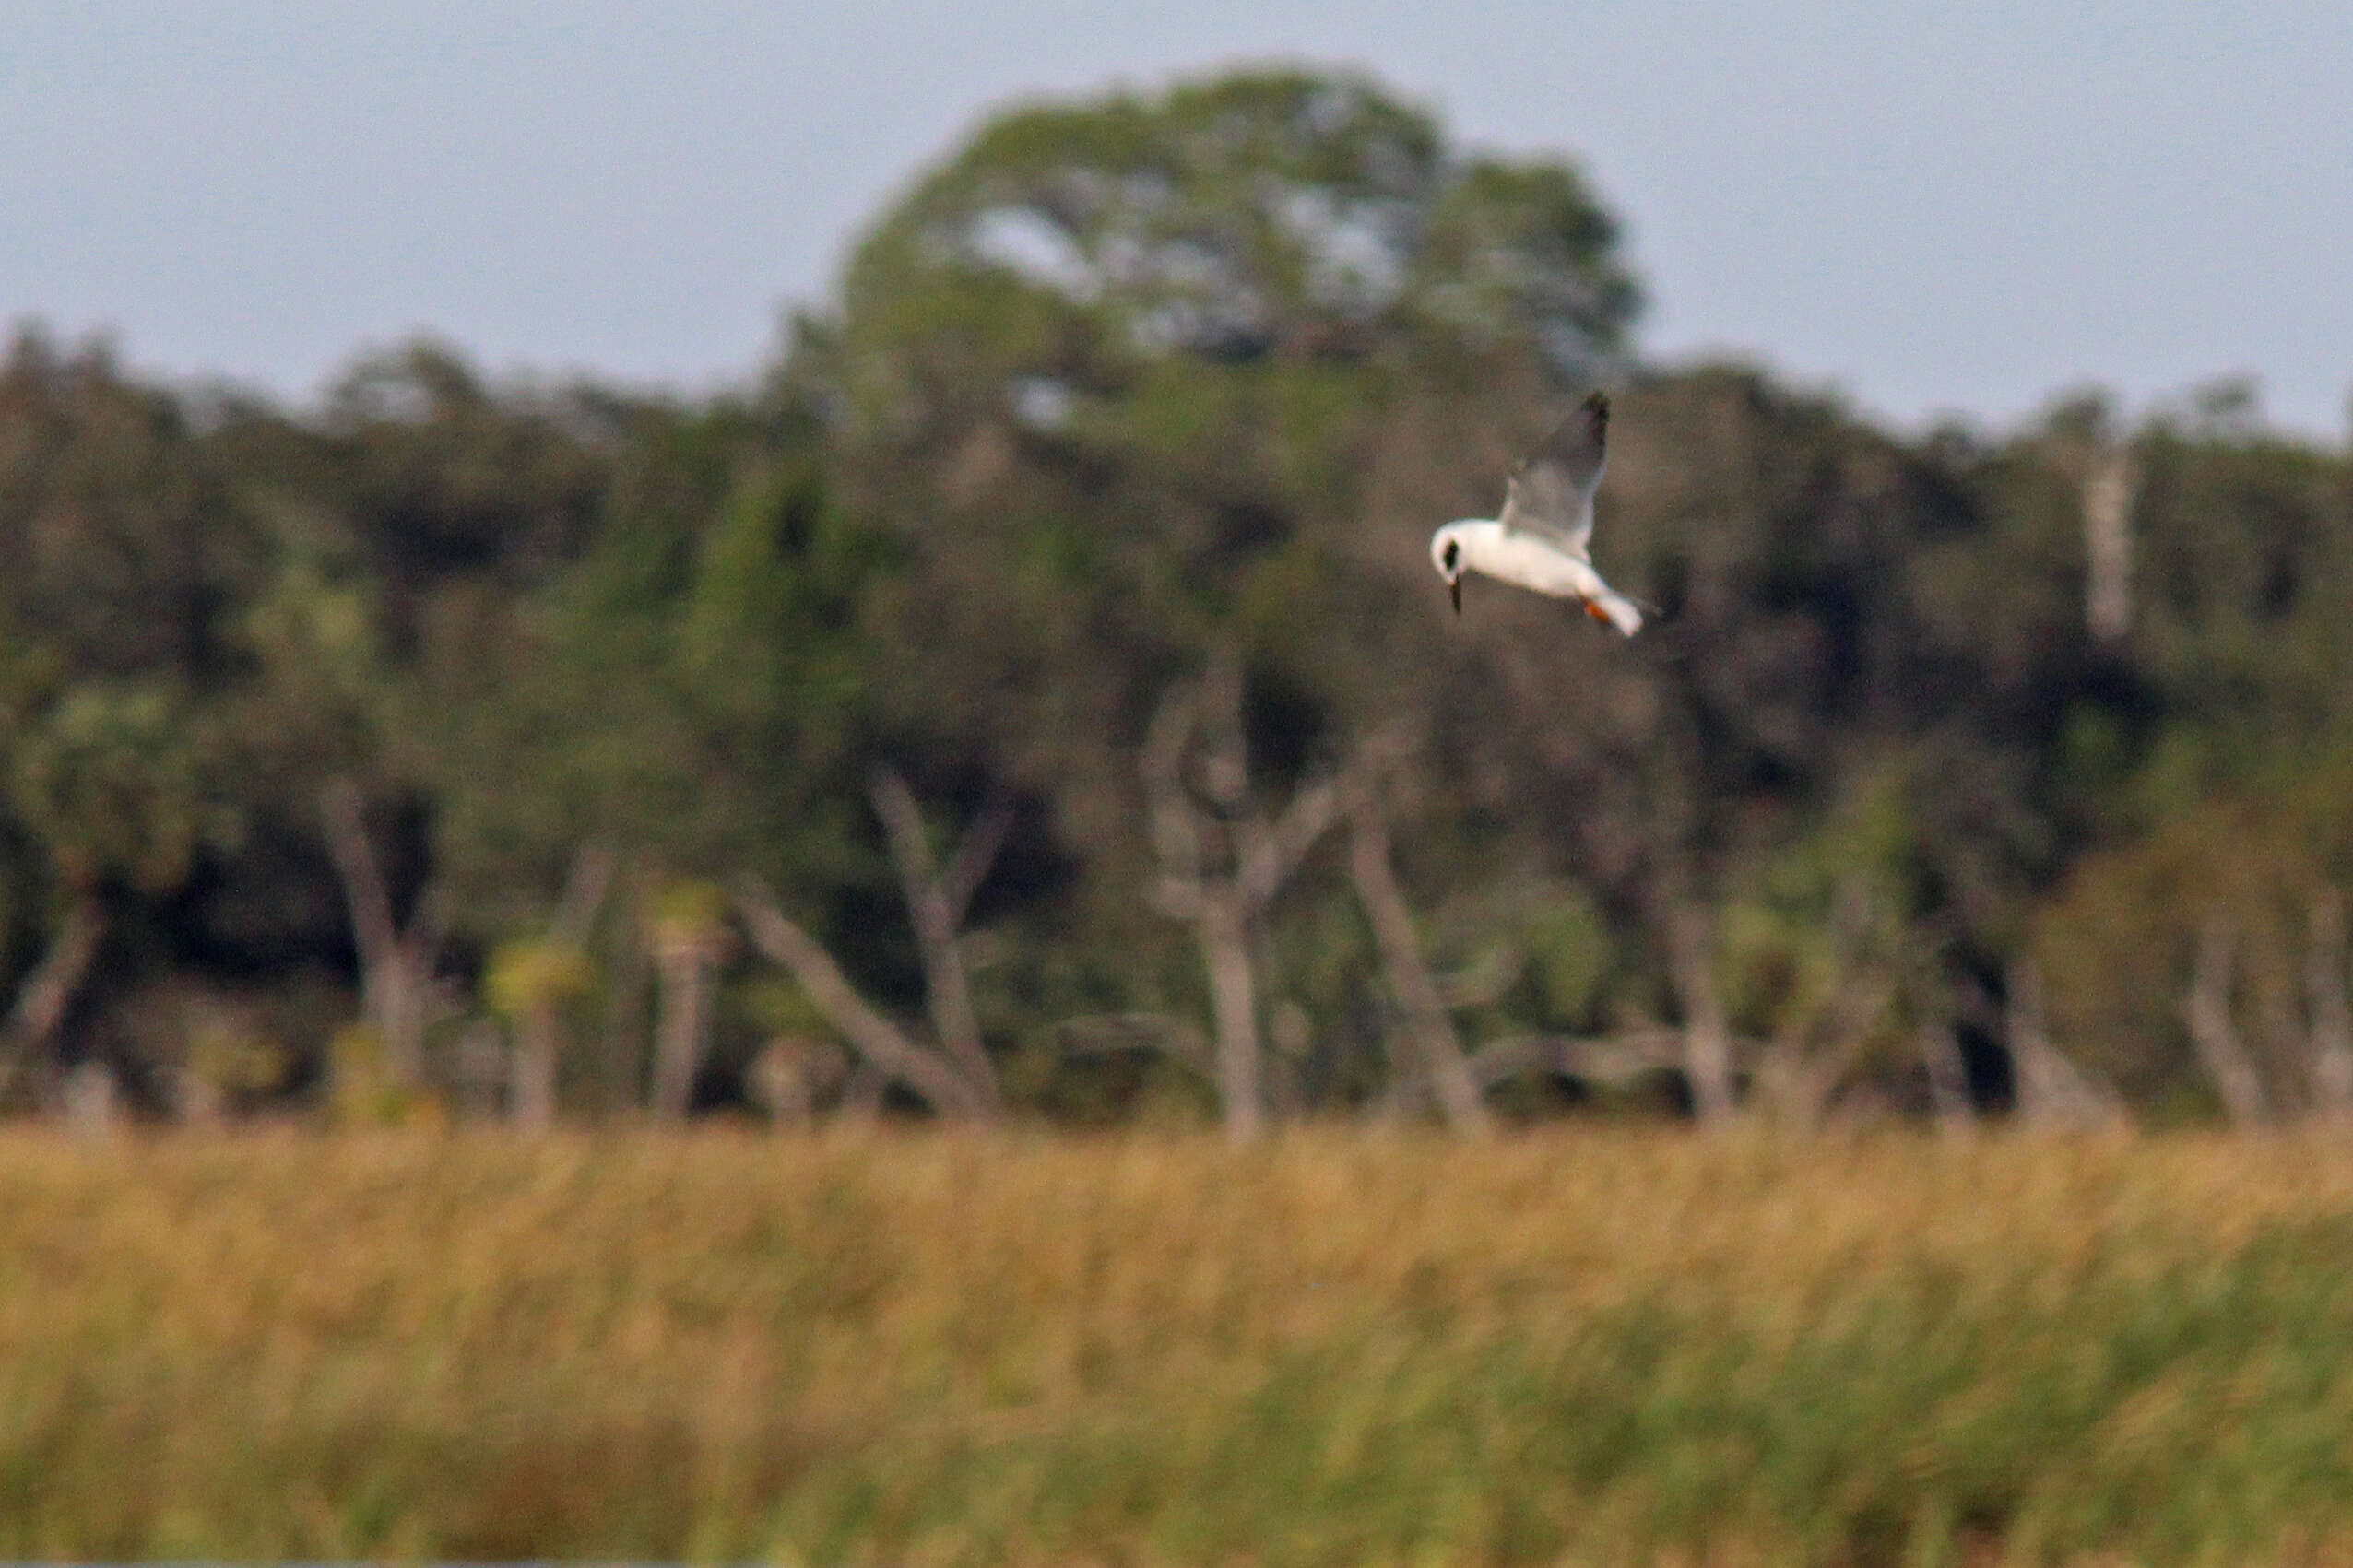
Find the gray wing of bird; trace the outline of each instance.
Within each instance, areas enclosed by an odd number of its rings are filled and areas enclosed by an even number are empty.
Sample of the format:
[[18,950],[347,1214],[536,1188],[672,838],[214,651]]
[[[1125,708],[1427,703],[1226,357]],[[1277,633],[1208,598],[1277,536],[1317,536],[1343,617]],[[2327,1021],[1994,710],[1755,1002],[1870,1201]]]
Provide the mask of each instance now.
[[1586,555],[1593,523],[1593,501],[1604,466],[1609,403],[1606,394],[1596,390],[1516,468],[1508,482],[1508,499],[1500,519],[1505,528],[1546,536],[1580,557]]

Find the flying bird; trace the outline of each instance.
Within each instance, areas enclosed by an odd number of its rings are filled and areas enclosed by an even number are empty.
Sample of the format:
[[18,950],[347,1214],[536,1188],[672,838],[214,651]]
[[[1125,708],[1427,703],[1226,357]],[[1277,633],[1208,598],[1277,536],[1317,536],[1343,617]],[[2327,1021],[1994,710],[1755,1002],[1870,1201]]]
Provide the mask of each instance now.
[[1630,638],[1642,626],[1642,614],[1632,601],[1611,588],[1592,567],[1588,550],[1594,520],[1594,498],[1604,466],[1609,403],[1606,394],[1596,390],[1511,474],[1500,519],[1460,519],[1437,529],[1431,541],[1432,562],[1449,588],[1455,613],[1460,614],[1463,574],[1472,571],[1555,597],[1575,598],[1594,619],[1607,622]]

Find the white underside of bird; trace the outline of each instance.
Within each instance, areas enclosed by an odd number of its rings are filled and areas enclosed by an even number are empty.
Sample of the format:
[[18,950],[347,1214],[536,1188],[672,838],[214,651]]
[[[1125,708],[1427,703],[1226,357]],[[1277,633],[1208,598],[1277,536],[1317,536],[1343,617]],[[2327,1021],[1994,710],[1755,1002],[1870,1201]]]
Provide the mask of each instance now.
[[1446,577],[1445,552],[1449,543],[1457,548],[1457,574],[1449,577],[1459,595],[1459,572],[1469,571],[1554,597],[1579,600],[1588,614],[1631,637],[1644,624],[1640,610],[1632,601],[1610,587],[1588,560],[1542,536],[1510,528],[1497,519],[1464,519],[1444,525],[1433,538],[1433,555]]
[[1472,572],[1552,596],[1578,600],[1590,616],[1632,637],[1644,622],[1635,602],[1610,587],[1591,564],[1589,551],[1595,496],[1604,465],[1609,404],[1605,395],[1596,391],[1512,474],[1501,518],[1457,520],[1437,529],[1431,541],[1432,560],[1460,612],[1462,577]]

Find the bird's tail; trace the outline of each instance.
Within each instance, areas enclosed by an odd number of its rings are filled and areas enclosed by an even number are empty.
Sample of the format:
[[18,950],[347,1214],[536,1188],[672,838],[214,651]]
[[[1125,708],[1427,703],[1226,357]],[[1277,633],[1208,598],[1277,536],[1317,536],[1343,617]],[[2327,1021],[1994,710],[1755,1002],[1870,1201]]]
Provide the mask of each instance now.
[[1586,601],[1589,613],[1599,619],[1605,619],[1625,636],[1631,637],[1639,631],[1644,622],[1643,614],[1631,599],[1603,585],[1593,597]]

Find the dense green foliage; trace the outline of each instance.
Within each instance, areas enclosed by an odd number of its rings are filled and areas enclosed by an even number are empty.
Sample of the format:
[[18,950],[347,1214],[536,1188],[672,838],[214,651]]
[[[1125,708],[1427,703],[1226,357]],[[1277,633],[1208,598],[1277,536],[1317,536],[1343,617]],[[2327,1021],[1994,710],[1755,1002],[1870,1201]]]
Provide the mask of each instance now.
[[[1011,813],[968,913],[970,1009],[1012,1110],[1068,1119],[1202,1113],[1215,1091],[1187,1053],[1131,1049],[1204,1034],[1210,1001],[1192,933],[1148,899],[1159,862],[1138,761],[1167,693],[1213,669],[1238,669],[1247,772],[1208,788],[1212,816],[1268,812],[1379,749],[1399,873],[1465,1043],[1632,1037],[1720,1004],[1749,1084],[1928,1103],[1933,1035],[1954,1042],[1978,1102],[2005,1102],[2030,959],[2058,1048],[2147,1109],[2213,1103],[2182,1011],[2202,929],[2230,933],[2225,1006],[2276,1114],[2332,1102],[2329,893],[2351,880],[2353,478],[2343,455],[2269,435],[2225,392],[2125,431],[2091,398],[1997,438],[1955,430],[1907,441],[1737,365],[1649,370],[1631,352],[1638,294],[1608,216],[1568,166],[1461,156],[1426,116],[1364,82],[1273,74],[1001,115],[883,214],[850,260],[835,308],[799,321],[760,386],[693,403],[587,386],[489,385],[451,349],[421,343],[362,360],[316,409],[141,383],[107,354],[21,334],[0,368],[0,952],[22,998],[4,1048],[10,1103],[53,1103],[76,1063],[103,1061],[148,1110],[492,1100],[496,1044],[537,1018],[561,1054],[558,1102],[582,1114],[642,1102],[663,1030],[689,1041],[697,1099],[823,1109],[872,1098],[831,1014],[741,940],[718,893],[756,878],[888,1014],[923,1016],[926,970],[874,794],[880,770],[904,776],[937,839]],[[1272,1110],[1336,1112],[1382,1102],[1402,1078],[1399,1006],[1332,835],[1318,841],[1251,923]],[[1657,607],[1654,629],[1623,644],[1552,604],[1473,585],[1457,623],[1423,553],[1435,523],[1492,512],[1509,457],[1595,379],[1618,389],[1597,552],[1608,575]],[[372,980],[372,1043],[349,1029],[367,963],[322,801],[353,786],[395,927],[420,956],[416,1051]],[[2086,476],[2112,452],[2133,457],[2133,623],[2118,637],[2087,630]],[[553,931],[565,886],[601,855],[613,867],[576,930]],[[1602,1091],[1551,1079],[1497,1091],[1523,1111]]]

